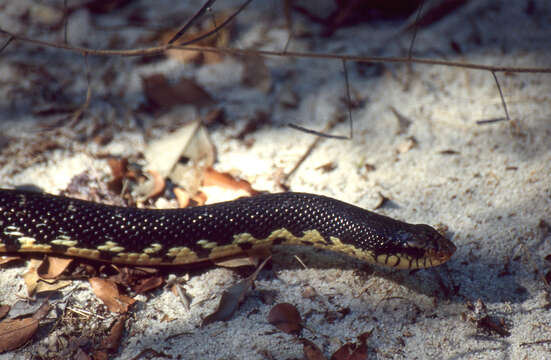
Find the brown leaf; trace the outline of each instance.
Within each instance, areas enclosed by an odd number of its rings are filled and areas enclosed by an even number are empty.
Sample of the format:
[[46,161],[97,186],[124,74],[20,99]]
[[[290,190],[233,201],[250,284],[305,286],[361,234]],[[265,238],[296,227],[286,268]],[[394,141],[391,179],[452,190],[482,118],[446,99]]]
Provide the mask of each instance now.
[[28,295],[31,296],[35,293],[40,277],[38,276],[37,269],[40,265],[42,261],[37,259],[31,259],[29,263],[29,268],[26,273],[22,276],[27,288]]
[[126,317],[122,316],[117,319],[113,325],[110,330],[109,335],[102,339],[101,346],[100,346],[102,350],[106,350],[109,352],[113,353],[117,351],[119,347],[121,339],[123,334]]
[[252,195],[258,194],[258,191],[254,190],[250,184],[250,183],[242,179],[236,179],[231,175],[227,173],[222,173],[210,168],[205,171],[203,183],[203,186],[216,186],[232,190],[243,190]]
[[120,294],[116,284],[111,281],[95,277],[88,279],[91,285],[94,292],[99,299],[101,299],[111,312],[123,313],[129,310],[128,309],[135,301],[134,299],[124,295]]
[[34,334],[38,330],[39,321],[45,316],[46,316],[49,310],[49,306],[48,302],[44,302],[42,305],[33,316],[19,319],[7,319],[1,322],[0,323],[0,353],[13,350],[18,348],[27,342]]
[[165,188],[165,181],[163,177],[157,171],[153,170],[148,170],[149,175],[150,174],[153,179],[153,186],[149,193],[148,195],[147,193],[146,199],[156,198],[157,196],[161,195]]
[[11,307],[8,305],[0,305],[0,319],[4,318],[9,312]]
[[360,334],[358,337],[358,343],[347,343],[340,348],[332,355],[331,360],[364,360],[368,358],[367,356],[368,349],[366,343],[367,339],[371,336],[372,331],[371,331]]
[[173,190],[174,193],[178,202],[178,206],[181,208],[184,208],[189,206],[191,197],[189,193],[184,189],[176,187]]
[[217,310],[203,319],[202,326],[205,326],[213,322],[228,320],[238,308],[244,299],[248,291],[254,282],[259,273],[271,257],[269,257],[261,263],[252,275],[228,288],[223,293],[219,304]]
[[29,296],[34,295],[32,294],[58,290],[71,284],[71,281],[58,281],[45,280],[40,277],[38,273],[38,268],[42,266],[42,260],[35,259],[31,259],[29,269],[23,276],[26,285]]
[[163,284],[164,280],[165,279],[161,276],[153,276],[155,277],[151,277],[139,280],[137,285],[131,288],[135,291],[135,292],[140,294],[151,290],[159,287]]
[[238,257],[233,257],[231,258],[218,261],[214,261],[215,265],[217,266],[229,268],[233,268],[247,266],[257,266],[258,264],[258,258],[247,256],[236,256]]
[[149,102],[160,110],[167,110],[177,105],[190,104],[195,105],[199,107],[211,105],[213,101],[212,97],[199,85],[195,81],[183,77],[177,82],[173,84],[162,74],[154,74],[147,77],[142,77],[145,95]]
[[61,275],[65,270],[71,263],[74,260],[70,258],[62,258],[51,256],[46,256],[40,265],[38,266],[37,271],[38,276],[43,279],[54,279]]
[[123,182],[126,176],[128,167],[128,159],[126,158],[111,157],[107,159],[107,161],[109,166],[111,170],[112,176],[113,177],[108,183],[108,189],[117,194],[121,193],[123,186]]
[[27,318],[17,319],[8,319],[0,322],[0,353],[13,350],[18,348],[27,342],[34,334],[38,328],[38,324],[39,322],[31,317]]
[[21,257],[19,256],[7,256],[3,255],[5,256],[0,256],[0,265],[3,265],[13,261],[21,260]]
[[279,329],[285,333],[298,335],[302,329],[302,320],[300,314],[296,308],[292,304],[286,303],[281,303],[274,306],[270,311],[268,316],[268,320],[271,324]]
[[310,360],[324,360],[326,359],[321,350],[312,342],[308,340],[303,338],[301,341],[303,345],[303,350],[305,357],[305,359]]

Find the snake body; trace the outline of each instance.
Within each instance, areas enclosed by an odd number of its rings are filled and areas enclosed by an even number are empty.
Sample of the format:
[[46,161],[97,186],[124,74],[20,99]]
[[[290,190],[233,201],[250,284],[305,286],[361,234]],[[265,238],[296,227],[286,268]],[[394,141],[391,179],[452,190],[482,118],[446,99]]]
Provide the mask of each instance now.
[[285,193],[261,195],[210,205],[180,209],[160,210],[119,207],[29,191],[0,189],[0,253],[53,253],[123,264],[142,265],[185,265],[217,260],[280,244],[292,244],[307,245],[347,254],[369,262],[405,269],[423,268],[439,265],[448,260],[455,250],[454,244],[428,225],[414,225],[389,218],[331,198],[305,193]]

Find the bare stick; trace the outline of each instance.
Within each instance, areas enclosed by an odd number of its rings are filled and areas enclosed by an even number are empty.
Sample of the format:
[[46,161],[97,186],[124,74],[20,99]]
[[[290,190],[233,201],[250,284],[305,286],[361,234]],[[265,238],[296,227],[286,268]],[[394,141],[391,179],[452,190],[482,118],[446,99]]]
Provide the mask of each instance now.
[[15,38],[14,36],[10,36],[6,41],[0,48],[0,54]]
[[422,12],[423,6],[425,2],[423,0],[419,6],[414,24],[414,29],[413,34],[408,52],[408,58],[412,58],[412,51],[419,27],[419,19]]
[[[413,63],[453,67],[500,72],[531,73],[551,73],[551,67],[527,67],[497,66],[432,59],[422,58],[392,57],[361,56],[353,55],[345,55],[326,53],[316,53],[281,51],[282,52],[262,50],[250,50],[231,48],[221,48],[202,46],[194,46],[190,45],[207,37],[218,31],[236,16],[236,13],[215,29],[210,32],[199,37],[191,40],[182,45],[169,44],[146,48],[123,50],[116,50],[108,49],[100,50],[82,47],[76,47],[63,44],[37,40],[22,36],[13,34],[5,29],[0,28],[0,34],[11,36],[16,40],[42,46],[54,48],[91,55],[102,56],[148,56],[158,54],[170,49],[177,49],[243,55],[291,57],[326,59],[332,59],[370,63]],[[245,5],[252,1],[253,0],[249,0]]]
[[216,0],[207,0],[207,1],[192,17],[168,42],[168,44],[172,44],[173,43],[177,40],[195,23],[197,19],[204,15],[205,12],[214,4]]
[[333,135],[322,132],[320,132],[306,128],[303,127],[292,123],[291,123],[286,126],[288,126],[299,131],[326,138],[338,139],[341,140],[345,140],[349,139],[348,137],[340,135]]
[[506,102],[503,95],[502,90],[497,77],[494,71],[492,71],[492,74],[494,78],[499,92],[504,110],[506,117],[507,120],[510,120],[510,118],[507,107]]
[[351,111],[352,103],[350,93],[350,88],[348,74],[346,63],[346,60],[342,60],[344,74],[345,82],[346,94],[347,104],[349,123],[349,129],[350,133],[349,135],[349,139],[352,139],[353,135],[353,128],[352,109]]

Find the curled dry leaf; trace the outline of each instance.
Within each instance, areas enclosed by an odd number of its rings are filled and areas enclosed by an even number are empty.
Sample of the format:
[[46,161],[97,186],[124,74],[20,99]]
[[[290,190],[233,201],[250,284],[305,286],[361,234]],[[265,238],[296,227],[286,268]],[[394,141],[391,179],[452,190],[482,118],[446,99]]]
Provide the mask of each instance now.
[[366,343],[367,339],[371,336],[371,331],[360,334],[358,337],[358,343],[347,343],[340,348],[332,355],[331,360],[366,360],[368,357],[368,348]]
[[263,261],[253,274],[224,291],[217,309],[215,312],[207,316],[203,321],[202,326],[205,326],[213,322],[228,320],[238,308],[243,301],[249,289],[250,289],[259,273],[265,265],[272,257],[269,257]]
[[63,273],[68,266],[72,263],[73,259],[69,258],[62,258],[51,256],[46,256],[37,269],[37,273],[40,278],[45,279],[54,279]]
[[154,198],[160,195],[161,195],[165,188],[165,182],[164,178],[156,171],[151,169],[147,171],[151,176],[153,181],[153,185],[150,190],[145,199],[149,199]]
[[40,293],[44,292],[55,291],[67,286],[72,282],[66,280],[62,281],[56,280],[43,279],[39,276],[38,272],[38,268],[42,266],[42,260],[35,259],[31,259],[28,271],[24,275],[23,273],[23,278],[27,287],[28,295],[31,296],[36,293]]
[[125,158],[112,157],[107,159],[107,162],[111,170],[112,176],[113,178],[107,183],[108,189],[117,194],[121,194],[123,187],[123,183],[128,171],[128,160],[129,159]]
[[125,313],[128,309],[135,301],[134,299],[125,295],[120,294],[116,284],[111,281],[95,277],[88,279],[91,285],[94,292],[99,299],[101,299],[111,312]]
[[[204,168],[212,166],[215,158],[215,150],[213,145],[209,138],[206,128],[201,124],[200,120],[195,120],[184,125],[173,132],[149,143],[144,154],[149,168],[155,170],[163,177],[167,177],[177,185],[186,189],[190,195],[195,194],[199,187],[203,174]],[[185,165],[180,160],[183,158],[190,159]]]
[[38,329],[39,321],[46,316],[49,311],[49,305],[47,301],[42,304],[42,306],[30,317],[14,319],[7,319],[0,322],[0,353],[17,349],[31,339],[31,338]]
[[4,318],[9,312],[10,310],[10,306],[8,305],[0,305],[0,319]]
[[190,206],[189,205],[191,198],[190,194],[185,190],[181,188],[174,188],[173,192],[174,192],[175,195],[178,202],[178,206],[181,208],[186,208],[184,207]]
[[303,343],[303,349],[304,355],[306,360],[326,360],[326,359],[322,352],[317,346],[317,345],[312,342],[304,338],[299,340]]
[[0,265],[3,265],[9,263],[13,261],[21,260],[21,257],[19,256],[0,256]]
[[117,351],[123,334],[126,316],[122,316],[116,319],[107,336],[102,340],[101,345],[101,349],[112,353]]
[[139,280],[137,285],[131,288],[137,293],[140,294],[147,292],[151,290],[159,287],[163,284],[164,280],[162,276],[154,276],[142,279]]
[[153,74],[142,78],[146,97],[152,105],[161,110],[167,110],[178,105],[191,104],[199,107],[211,105],[213,101],[212,97],[199,85],[193,80],[182,77],[178,82],[172,83],[162,74]]
[[285,333],[297,335],[301,332],[302,328],[302,320],[300,314],[296,308],[296,307],[291,304],[287,303],[281,303],[274,306],[271,310],[268,316],[268,321],[273,325]]

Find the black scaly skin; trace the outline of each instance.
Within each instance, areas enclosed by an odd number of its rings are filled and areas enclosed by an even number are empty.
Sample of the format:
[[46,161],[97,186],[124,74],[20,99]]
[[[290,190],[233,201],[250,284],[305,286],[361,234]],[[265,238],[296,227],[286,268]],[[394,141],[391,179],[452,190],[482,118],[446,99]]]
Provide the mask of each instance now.
[[[163,251],[158,254],[165,259],[168,248],[186,246],[201,257],[206,257],[211,252],[196,243],[202,239],[215,242],[219,245],[232,244],[234,234],[249,233],[258,239],[265,239],[276,229],[284,228],[299,238],[307,230],[317,230],[327,242],[330,237],[335,237],[345,244],[351,244],[357,249],[371,251],[377,255],[405,253],[413,257],[423,256],[427,248],[434,252],[444,251],[449,258],[455,249],[452,243],[427,225],[414,225],[392,219],[328,197],[302,193],[284,193],[261,195],[211,205],[181,209],[159,210],[118,207],[52,195],[25,191],[0,189],[0,245],[5,244],[4,252],[17,252],[21,245],[18,238],[22,236],[34,238],[36,244],[46,244],[62,235],[78,241],[77,247],[95,249],[108,241],[114,241],[128,252],[141,252],[153,243],[163,244]],[[52,245],[52,252],[64,253],[68,246],[62,245]],[[114,254],[101,250],[101,258],[108,261]],[[244,243],[239,246],[245,250],[252,245]]]

